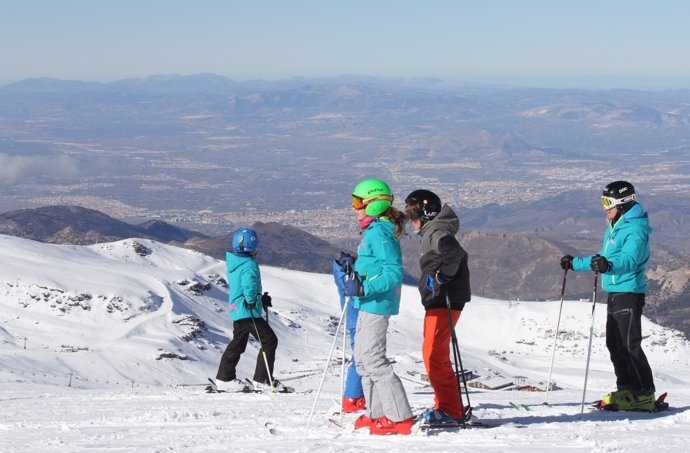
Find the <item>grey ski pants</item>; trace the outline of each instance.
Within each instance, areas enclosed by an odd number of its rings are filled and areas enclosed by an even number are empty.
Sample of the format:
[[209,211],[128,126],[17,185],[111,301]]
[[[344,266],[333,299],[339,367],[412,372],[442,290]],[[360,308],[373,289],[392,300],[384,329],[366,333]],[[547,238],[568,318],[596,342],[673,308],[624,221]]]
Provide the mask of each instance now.
[[395,373],[392,365],[386,356],[386,337],[390,317],[359,311],[355,340],[355,352],[356,370],[361,375],[364,394],[367,404],[367,416],[373,419],[385,416],[392,421],[399,422],[408,419],[413,416],[402,382]]

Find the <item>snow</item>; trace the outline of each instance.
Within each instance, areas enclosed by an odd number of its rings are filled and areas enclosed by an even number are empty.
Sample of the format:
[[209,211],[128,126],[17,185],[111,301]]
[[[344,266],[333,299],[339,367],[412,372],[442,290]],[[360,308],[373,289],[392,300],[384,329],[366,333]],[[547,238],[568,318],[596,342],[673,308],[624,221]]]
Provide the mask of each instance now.
[[[220,357],[231,336],[231,323],[226,313],[225,263],[195,252],[137,238],[87,247],[44,244],[0,234],[0,452],[226,452],[231,451],[350,452],[415,451],[550,452],[561,447],[570,452],[687,451],[690,438],[690,393],[688,371],[690,344],[681,334],[643,319],[644,348],[654,371],[657,389],[668,392],[672,410],[658,413],[615,413],[581,410],[592,302],[564,301],[552,379],[559,388],[548,393],[540,392],[470,388],[471,403],[479,420],[505,424],[495,428],[382,437],[351,429],[357,414],[332,415],[341,388],[341,337],[334,337],[340,311],[332,277],[262,266],[263,286],[274,298],[269,320],[279,338],[275,376],[298,390],[296,394],[205,394],[207,377],[214,377]],[[457,329],[464,368],[473,370],[481,382],[520,382],[543,390],[548,375],[560,301],[538,302],[492,300],[476,297],[465,308]],[[415,287],[404,287],[401,314],[392,318],[389,336],[389,351],[416,413],[433,403],[433,394],[422,378],[421,345],[422,310]],[[596,304],[593,345],[585,400],[590,403],[612,389],[615,382],[604,339],[605,305]],[[238,376],[251,377],[258,345],[251,342],[239,365]],[[318,399],[316,394],[333,341],[337,344]],[[307,420],[315,400],[317,407],[307,434]],[[512,402],[530,409],[511,407]]]

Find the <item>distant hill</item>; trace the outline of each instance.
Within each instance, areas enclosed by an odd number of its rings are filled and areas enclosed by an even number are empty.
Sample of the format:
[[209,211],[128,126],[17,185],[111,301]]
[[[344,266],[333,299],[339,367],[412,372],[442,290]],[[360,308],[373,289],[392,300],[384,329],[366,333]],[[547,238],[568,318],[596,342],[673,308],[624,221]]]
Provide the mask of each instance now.
[[77,206],[58,205],[11,211],[0,214],[0,233],[49,243],[87,245],[135,237],[157,240],[163,242],[179,241],[184,242],[193,238],[205,238],[203,234],[179,228],[161,221],[149,221],[139,225],[133,225],[113,218],[99,211]]
[[[136,237],[174,244],[189,248],[219,259],[224,259],[226,251],[232,242],[232,235],[209,237],[200,233],[180,228],[159,220],[149,221],[134,225],[113,218],[99,211],[76,206],[48,206],[39,208],[11,211],[0,214],[0,233],[47,243],[85,245],[114,241]],[[327,242],[297,228],[272,222],[252,224],[261,239],[261,247],[257,259],[259,263],[301,271],[325,273],[331,272],[331,261],[337,254],[338,250]]]
[[645,313],[651,318],[662,324],[690,334],[690,258],[685,258],[672,261],[653,267],[648,271],[649,285],[649,294],[647,306]]
[[[259,234],[260,246],[257,258],[257,263],[287,268],[287,269],[321,273],[331,273],[332,260],[338,255],[338,249],[329,243],[298,228],[273,222],[267,223],[256,222],[250,226]],[[185,242],[184,247],[196,250],[207,255],[223,260],[232,243],[232,234],[218,237],[206,238],[195,238]]]

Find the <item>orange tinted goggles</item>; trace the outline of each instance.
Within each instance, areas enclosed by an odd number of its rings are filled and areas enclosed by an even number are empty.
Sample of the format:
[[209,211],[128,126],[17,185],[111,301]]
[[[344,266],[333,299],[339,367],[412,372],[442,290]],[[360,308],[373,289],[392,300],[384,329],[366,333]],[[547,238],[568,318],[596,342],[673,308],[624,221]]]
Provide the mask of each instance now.
[[352,207],[357,210],[363,209],[371,202],[377,200],[386,200],[392,202],[394,197],[387,195],[380,195],[364,199],[360,197],[353,195],[352,198]]

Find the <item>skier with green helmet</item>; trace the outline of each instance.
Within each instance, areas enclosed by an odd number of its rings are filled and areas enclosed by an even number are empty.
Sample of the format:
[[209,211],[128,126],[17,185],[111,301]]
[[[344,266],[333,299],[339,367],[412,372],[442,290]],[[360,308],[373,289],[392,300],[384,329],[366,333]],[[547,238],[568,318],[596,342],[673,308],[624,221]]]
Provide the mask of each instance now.
[[399,313],[400,300],[403,275],[402,255],[399,240],[404,228],[405,215],[392,206],[394,198],[389,185],[380,179],[364,179],[352,191],[352,206],[363,234],[353,268],[347,272],[339,272],[344,294],[350,298],[359,311],[355,336],[354,354],[357,372],[361,375],[367,411],[355,421],[355,429],[368,427],[371,434],[410,434],[413,421],[413,415],[403,385],[386,356],[386,338],[390,317]]

